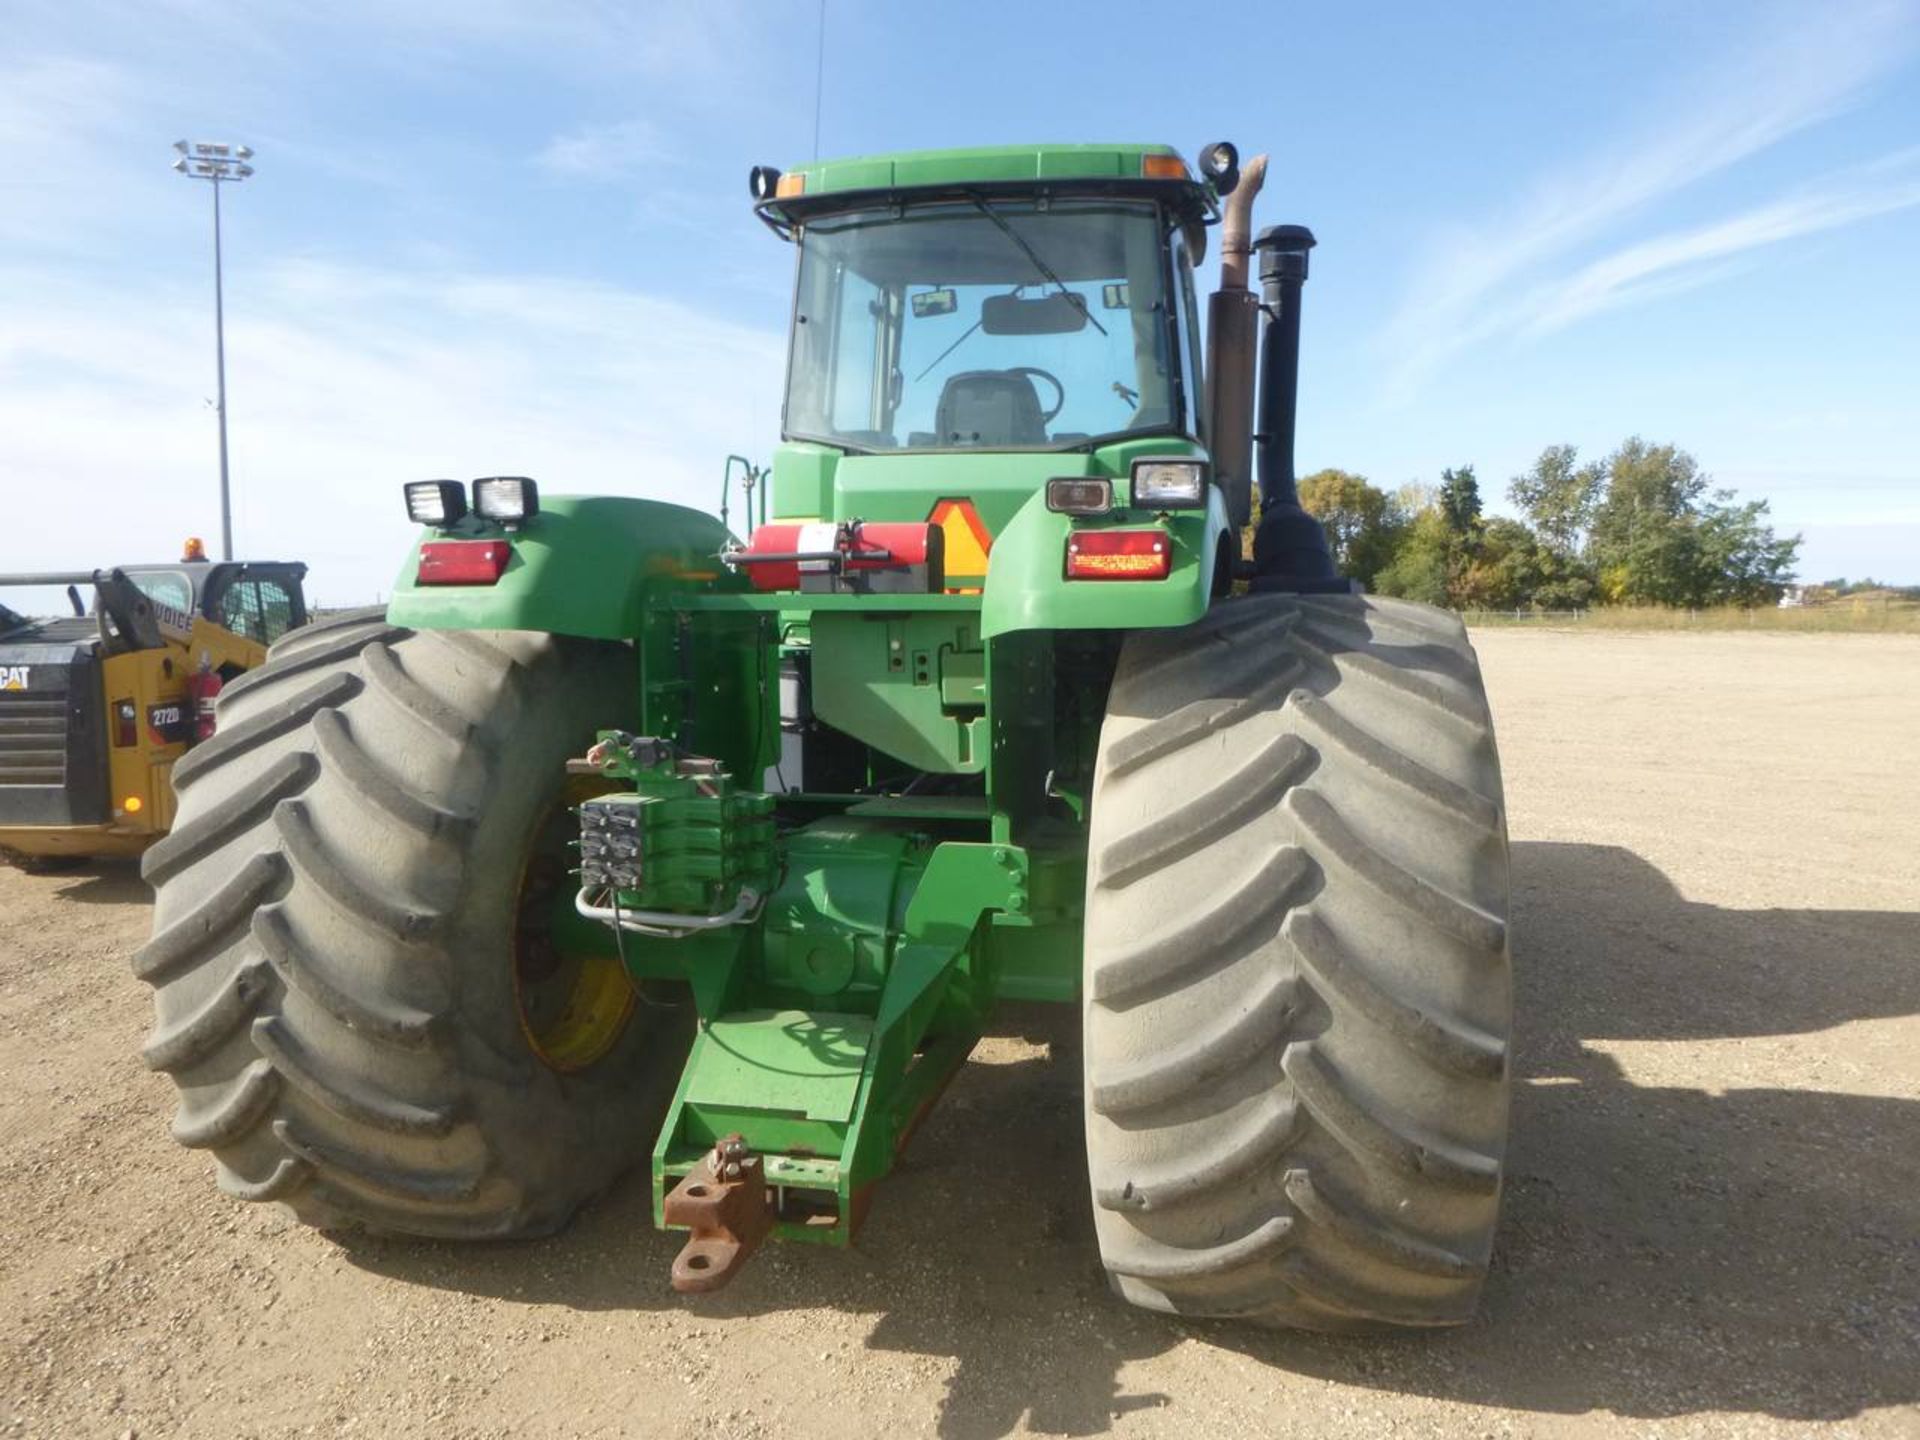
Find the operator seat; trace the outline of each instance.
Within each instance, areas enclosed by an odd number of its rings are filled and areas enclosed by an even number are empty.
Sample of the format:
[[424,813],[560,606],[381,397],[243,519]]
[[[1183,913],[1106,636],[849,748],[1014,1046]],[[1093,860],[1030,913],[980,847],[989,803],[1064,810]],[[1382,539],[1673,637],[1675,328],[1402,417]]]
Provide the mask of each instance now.
[[1028,375],[1008,371],[982,370],[957,373],[946,380],[935,412],[939,445],[999,447],[1047,444],[1047,439],[1038,393]]

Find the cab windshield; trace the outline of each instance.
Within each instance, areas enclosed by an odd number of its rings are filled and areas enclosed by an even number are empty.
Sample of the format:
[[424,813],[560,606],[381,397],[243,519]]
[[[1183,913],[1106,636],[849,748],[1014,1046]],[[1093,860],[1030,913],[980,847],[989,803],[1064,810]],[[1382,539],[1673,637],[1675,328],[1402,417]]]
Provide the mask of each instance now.
[[785,434],[854,450],[1074,448],[1125,434],[1183,432],[1187,394],[1170,306],[1167,239],[1160,211],[1153,203],[1058,199],[1042,202],[983,198],[884,211],[855,212],[809,221],[799,235],[801,252],[785,415]]

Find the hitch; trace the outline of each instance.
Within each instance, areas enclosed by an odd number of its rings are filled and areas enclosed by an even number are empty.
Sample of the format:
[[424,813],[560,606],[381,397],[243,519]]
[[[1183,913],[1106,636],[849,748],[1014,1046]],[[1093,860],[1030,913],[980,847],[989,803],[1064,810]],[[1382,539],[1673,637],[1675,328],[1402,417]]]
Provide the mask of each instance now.
[[725,1287],[769,1232],[775,1219],[766,1184],[762,1157],[750,1150],[741,1134],[733,1132],[717,1141],[700,1166],[688,1173],[664,1199],[664,1222],[671,1227],[687,1227],[692,1233],[671,1267],[671,1288],[680,1293],[706,1293]]

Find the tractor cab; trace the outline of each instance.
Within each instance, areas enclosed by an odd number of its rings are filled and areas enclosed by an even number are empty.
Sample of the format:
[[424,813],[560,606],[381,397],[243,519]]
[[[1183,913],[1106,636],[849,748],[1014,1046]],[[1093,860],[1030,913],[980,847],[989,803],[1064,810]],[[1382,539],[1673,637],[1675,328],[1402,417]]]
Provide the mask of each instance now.
[[[1234,467],[1211,453],[1207,374],[1193,273],[1238,173],[1232,146],[1209,146],[1198,174],[1168,146],[1073,145],[932,151],[819,163],[783,174],[761,166],[750,177],[759,218],[798,251],[782,436],[760,496],[762,512],[735,567],[757,590],[924,591],[979,598],[970,636],[915,636],[944,654],[976,650],[983,635],[1085,625],[1111,630],[1194,618],[1231,583]],[[1084,603],[1082,585],[1133,580],[1132,593]]]
[[[1173,150],[1156,146],[1082,145],[942,151],[819,163],[785,174],[757,168],[751,178],[759,217],[798,251],[781,445],[774,458],[769,499],[775,521],[922,523],[941,527],[952,591],[980,590],[987,555],[1018,513],[1056,478],[1124,480],[1142,455],[1206,461],[1205,376],[1193,276],[1223,190],[1216,176],[1195,176]],[[1198,485],[1188,507],[1207,510],[1207,489]]]

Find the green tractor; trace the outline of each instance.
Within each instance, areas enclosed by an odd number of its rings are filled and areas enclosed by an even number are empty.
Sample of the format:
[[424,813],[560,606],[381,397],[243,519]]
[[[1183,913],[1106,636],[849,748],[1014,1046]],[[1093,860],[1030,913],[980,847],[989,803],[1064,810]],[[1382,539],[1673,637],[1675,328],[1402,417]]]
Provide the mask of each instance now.
[[[387,607],[307,625],[220,695],[216,733],[176,764],[177,824],[144,859],[157,899],[153,935],[133,964],[157,995],[146,1060],[179,1086],[175,1139],[210,1152],[226,1194],[282,1204],[314,1226],[458,1239],[541,1235],[649,1157],[654,1224],[688,1233],[671,1278],[687,1292],[723,1285],[766,1238],[849,1244],[881,1180],[1005,999],[1082,1007],[1087,1176],[1102,1263],[1119,1295],[1148,1309],[1337,1330],[1456,1324],[1471,1316],[1490,1261],[1508,1117],[1508,863],[1498,759],[1476,658],[1456,618],[1356,593],[1294,495],[1292,445],[1306,229],[1248,225],[1264,164],[1209,145],[1196,174],[1166,146],[1083,145],[931,151],[752,172],[756,214],[798,257],[782,441],[750,490],[744,541],[708,513],[644,499],[548,496],[522,477],[407,485],[408,512],[422,527]],[[1224,253],[1204,347],[1194,276],[1215,223]]]

